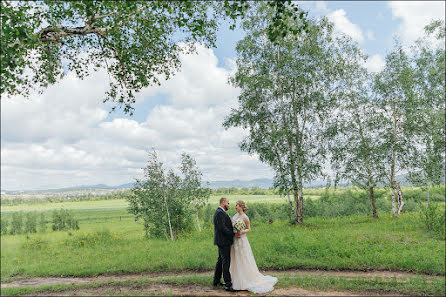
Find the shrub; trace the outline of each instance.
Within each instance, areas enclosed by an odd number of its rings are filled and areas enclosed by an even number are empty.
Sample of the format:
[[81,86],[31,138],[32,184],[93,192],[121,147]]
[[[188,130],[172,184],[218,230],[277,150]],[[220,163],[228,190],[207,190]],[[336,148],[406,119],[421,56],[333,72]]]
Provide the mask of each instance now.
[[122,239],[119,235],[112,233],[108,230],[103,230],[101,231],[97,231],[93,233],[85,233],[66,240],[64,242],[65,245],[76,247],[81,247],[92,246],[100,244],[110,244],[118,242]]
[[25,229],[24,232],[27,233],[36,233],[37,231],[37,214],[34,212],[27,212],[26,215]]
[[32,239],[27,239],[25,243],[23,243],[22,247],[26,249],[40,249],[45,248],[48,246],[48,242],[39,238],[34,238]]
[[67,230],[69,229],[78,230],[79,228],[79,224],[77,219],[75,219],[73,212],[68,210],[60,209],[59,211],[55,210],[53,212],[53,222],[52,227],[53,231]]
[[1,218],[1,234],[3,235],[7,234],[9,222],[6,218]]
[[40,214],[39,224],[38,222],[39,228],[39,232],[46,232],[47,224],[46,217],[45,219],[45,215],[42,211]]
[[23,213],[21,210],[20,212],[16,212],[12,213],[12,219],[11,223],[10,234],[21,234],[23,230]]
[[424,207],[426,206],[421,205],[421,219],[425,227],[428,231],[432,231],[443,238],[445,237],[445,212],[440,210],[436,203],[431,203],[429,207]]

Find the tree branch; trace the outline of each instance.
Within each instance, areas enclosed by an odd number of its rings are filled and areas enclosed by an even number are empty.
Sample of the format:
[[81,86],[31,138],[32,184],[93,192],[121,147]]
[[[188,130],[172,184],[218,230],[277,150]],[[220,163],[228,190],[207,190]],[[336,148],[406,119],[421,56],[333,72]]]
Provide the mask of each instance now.
[[110,28],[97,28],[92,25],[88,25],[81,27],[71,28],[62,26],[50,26],[43,29],[37,34],[39,37],[40,41],[45,42],[54,42],[61,43],[61,39],[69,36],[78,35],[96,34],[97,35],[104,36],[106,31]]

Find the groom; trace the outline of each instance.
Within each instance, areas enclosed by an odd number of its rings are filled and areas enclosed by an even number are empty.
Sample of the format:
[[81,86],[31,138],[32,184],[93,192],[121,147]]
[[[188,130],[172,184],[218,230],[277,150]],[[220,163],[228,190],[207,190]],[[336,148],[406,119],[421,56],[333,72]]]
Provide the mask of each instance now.
[[219,254],[215,269],[213,284],[215,286],[223,286],[223,285],[220,281],[222,274],[225,282],[225,291],[235,292],[234,291],[229,270],[230,264],[230,249],[236,235],[234,231],[230,217],[226,212],[229,208],[229,200],[223,197],[220,200],[219,206],[216,211],[213,218],[214,224],[214,245],[218,245],[218,254]]

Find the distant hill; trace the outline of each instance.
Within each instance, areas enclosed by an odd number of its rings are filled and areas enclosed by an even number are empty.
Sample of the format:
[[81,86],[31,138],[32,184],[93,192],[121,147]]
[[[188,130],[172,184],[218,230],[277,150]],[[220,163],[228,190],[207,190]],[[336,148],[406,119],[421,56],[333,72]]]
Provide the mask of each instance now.
[[[134,185],[134,183],[127,183],[115,186],[109,186],[104,184],[90,185],[85,185],[62,188],[58,189],[36,190],[10,191],[2,190],[7,194],[28,194],[51,193],[60,193],[78,191],[87,192],[92,191],[126,189],[131,189]],[[263,189],[267,189],[273,186],[273,179],[261,178],[260,179],[246,180],[238,180],[240,179],[221,181],[209,181],[209,187],[213,189],[224,187],[228,188],[229,187],[243,188],[259,187]],[[317,180],[310,183],[304,183],[304,188],[314,188],[325,187],[327,181],[321,180]],[[396,180],[401,182],[401,185],[406,186],[412,185],[406,179],[407,174],[406,174],[396,176]],[[349,182],[341,181],[338,186],[347,186]]]

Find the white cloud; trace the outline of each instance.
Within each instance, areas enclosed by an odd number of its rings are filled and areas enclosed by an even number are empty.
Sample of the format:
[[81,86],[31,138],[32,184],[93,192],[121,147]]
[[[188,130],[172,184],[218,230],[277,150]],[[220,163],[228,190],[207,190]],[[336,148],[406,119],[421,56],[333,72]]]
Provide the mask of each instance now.
[[355,41],[361,43],[364,41],[364,37],[361,29],[358,25],[351,22],[346,16],[346,11],[342,9],[339,9],[328,13],[327,17],[330,21],[334,23],[336,31],[341,32],[349,36]]
[[375,54],[367,59],[365,66],[369,71],[373,72],[377,72],[381,71],[384,67],[385,66],[385,62],[384,58],[380,55],[379,54]]
[[392,18],[401,20],[402,21],[397,30],[398,35],[402,36],[402,41],[407,44],[412,42],[424,35],[424,27],[433,19],[445,19],[445,1],[392,1],[387,3],[392,11]]
[[[144,89],[139,99],[138,107],[144,108],[144,102],[148,102],[157,94],[166,94],[170,105],[158,105],[148,110],[146,118],[140,122],[130,117],[107,118],[109,106],[103,104],[102,100],[108,79],[103,72],[94,73],[82,81],[69,74],[58,84],[48,88],[43,95],[34,95],[28,100],[19,96],[1,101],[1,152],[2,156],[1,177],[2,190],[56,188],[85,184],[103,184],[115,185],[132,181],[134,177],[141,177],[142,168],[146,166],[148,149],[155,148],[166,167],[177,167],[181,151],[190,152],[204,172],[204,180],[241,179],[250,179],[273,176],[271,170],[254,156],[239,151],[238,144],[247,131],[237,128],[225,129],[221,126],[224,118],[237,101],[238,90],[227,84],[228,75],[235,70],[218,67],[218,61],[212,50],[198,45],[198,55],[182,56],[183,68],[174,78],[160,87]],[[227,65],[233,65],[229,59]]]
[[[197,45],[197,55],[181,55],[180,59],[182,63],[182,71],[167,81],[162,81],[162,86],[154,88],[147,89],[147,92],[143,92],[143,96],[152,96],[156,94],[167,94],[171,97],[169,99],[174,105],[183,107],[190,106],[206,106],[212,104],[219,104],[232,98],[237,95],[237,90],[227,84],[228,76],[232,69],[221,68],[217,66],[218,60],[213,51],[213,50],[201,45]],[[234,65],[229,60],[229,66]]]
[[328,13],[329,11],[329,10],[326,5],[326,2],[324,1],[316,1],[315,9],[318,11],[320,11],[324,13]]

